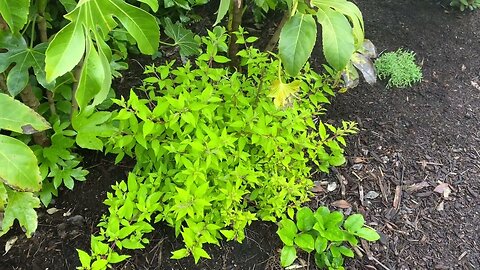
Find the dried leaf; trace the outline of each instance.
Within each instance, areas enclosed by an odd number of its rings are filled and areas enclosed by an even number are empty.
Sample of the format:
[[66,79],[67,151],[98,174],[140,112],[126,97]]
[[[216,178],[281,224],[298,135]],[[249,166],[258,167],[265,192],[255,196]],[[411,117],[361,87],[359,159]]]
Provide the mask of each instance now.
[[444,201],[443,201],[441,202],[440,202],[436,209],[438,211],[443,211],[444,209]]
[[345,200],[338,200],[336,201],[331,203],[331,205],[335,207],[345,209],[350,208],[353,206],[350,203]]
[[316,182],[315,180],[314,185],[311,190],[314,193],[321,193],[325,192],[325,189],[321,186],[321,182],[317,181]]
[[449,184],[447,183],[440,182],[440,184],[434,189],[434,193],[435,192],[442,194],[444,198],[448,198],[451,192],[451,190]]
[[51,215],[61,210],[56,208],[52,207],[54,208],[50,208],[46,210],[47,213]]
[[15,236],[11,238],[6,242],[5,247],[5,253],[3,255],[7,254],[8,252],[13,246],[18,239],[18,238],[19,237]]
[[379,195],[379,193],[375,191],[370,191],[368,192],[366,193],[368,194],[365,194],[364,198],[369,199],[374,199],[378,197]]
[[406,191],[410,193],[416,192],[424,188],[429,186],[428,182],[424,181],[421,181],[423,182],[413,184],[409,186],[408,186]]
[[337,183],[335,182],[331,182],[329,183],[328,183],[327,187],[327,191],[329,192],[334,191],[337,187]]

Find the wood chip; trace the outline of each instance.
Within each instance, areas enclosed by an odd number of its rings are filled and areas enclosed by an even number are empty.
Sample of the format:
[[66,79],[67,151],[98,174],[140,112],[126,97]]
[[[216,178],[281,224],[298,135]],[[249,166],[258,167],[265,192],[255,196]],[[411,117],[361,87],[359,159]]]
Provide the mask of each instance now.
[[397,211],[400,205],[401,201],[402,190],[400,185],[397,185],[395,191],[395,196],[393,202],[393,209],[394,207]]

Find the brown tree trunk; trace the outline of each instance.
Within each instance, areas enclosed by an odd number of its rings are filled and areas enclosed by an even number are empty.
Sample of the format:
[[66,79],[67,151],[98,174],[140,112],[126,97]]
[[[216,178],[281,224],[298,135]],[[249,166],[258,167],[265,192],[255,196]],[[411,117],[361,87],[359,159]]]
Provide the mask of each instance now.
[[233,33],[238,31],[240,25],[241,25],[243,13],[243,0],[232,0],[231,22],[229,25],[229,32],[230,36],[229,45],[228,55],[231,60],[231,67],[239,69],[239,58],[237,55],[238,51],[237,36]]
[[276,29],[276,30],[273,35],[270,39],[266,47],[265,46],[265,51],[273,51],[277,43],[278,43],[280,34],[283,27],[290,17],[290,11],[286,10],[282,19]]
[[[20,96],[24,104],[28,106],[32,109],[36,111],[37,111],[40,104],[40,103],[34,94],[32,90],[32,88],[29,84],[20,92]],[[45,131],[43,131],[36,133],[32,134],[33,139],[35,143],[43,147],[48,147],[51,143]]]

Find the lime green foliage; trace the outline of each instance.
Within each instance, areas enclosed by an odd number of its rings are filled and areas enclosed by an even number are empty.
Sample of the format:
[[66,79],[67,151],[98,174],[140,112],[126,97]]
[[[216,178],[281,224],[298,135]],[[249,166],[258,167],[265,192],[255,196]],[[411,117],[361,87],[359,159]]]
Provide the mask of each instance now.
[[474,10],[480,7],[480,0],[452,0],[449,5],[460,8],[461,11],[463,11],[467,9],[472,10]]
[[291,265],[297,257],[297,248],[309,253],[315,250],[315,261],[317,266],[321,269],[343,269],[344,256],[354,258],[354,253],[350,247],[346,246],[347,243],[353,246],[358,246],[358,238],[362,238],[370,241],[377,241],[380,237],[376,231],[364,225],[364,219],[362,215],[358,214],[354,214],[350,216],[345,220],[343,214],[337,211],[332,212],[326,207],[320,207],[314,213],[310,208],[304,207],[297,211],[295,220],[286,218],[282,219],[278,224],[279,227],[277,233],[284,244],[281,253],[281,265],[284,267]]
[[415,53],[411,51],[406,51],[400,48],[399,50],[382,54],[375,62],[375,67],[377,72],[377,76],[381,79],[388,79],[387,88],[394,87],[403,88],[412,86],[412,84],[422,81],[422,71],[420,67],[415,63]]
[[[114,100],[120,109],[115,112],[114,122],[119,129],[106,143],[106,151],[117,154],[117,163],[126,155],[135,157],[137,164],[126,180],[116,184],[105,202],[109,207],[109,211],[100,224],[99,241],[123,249],[139,249],[149,242],[144,235],[153,230],[150,222],[164,222],[175,228],[176,234],[182,236],[185,247],[173,252],[172,257],[178,259],[192,255],[196,262],[201,258],[210,258],[204,248],[205,244],[218,244],[222,238],[241,242],[245,237],[244,229],[254,220],[277,221],[287,210],[296,208],[308,200],[313,183],[310,177],[311,168],[307,165],[311,160],[323,171],[328,172],[329,167],[344,164],[344,136],[355,132],[355,123],[346,122],[338,128],[322,122],[318,117],[324,113],[323,105],[333,93],[323,76],[317,74],[307,66],[301,76],[279,78],[279,61],[270,59],[268,55],[250,47],[239,52],[245,73],[233,72],[226,68],[214,68],[215,59],[226,60],[217,45],[223,48],[223,32],[217,29],[217,34],[211,32],[204,42],[207,46],[207,52],[199,57],[194,66],[189,62],[176,68],[173,61],[161,66],[147,68],[143,87],[131,92],[128,99]],[[117,249],[95,250],[92,245],[92,255],[78,252],[83,259],[82,269],[90,269],[92,264],[113,254]],[[239,43],[245,43],[256,39],[239,36]],[[290,89],[277,97],[279,89]],[[287,101],[274,104],[274,98]],[[293,81],[296,91],[291,91]]]

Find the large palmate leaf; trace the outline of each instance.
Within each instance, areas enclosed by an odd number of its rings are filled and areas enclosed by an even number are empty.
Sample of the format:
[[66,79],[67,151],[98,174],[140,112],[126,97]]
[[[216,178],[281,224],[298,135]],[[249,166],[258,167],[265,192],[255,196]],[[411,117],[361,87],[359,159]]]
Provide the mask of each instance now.
[[312,15],[308,15],[297,13],[289,19],[282,29],[280,34],[279,43],[279,54],[285,69],[288,74],[292,76],[297,75],[310,56],[316,41],[317,27]]
[[5,21],[9,26],[12,32],[16,33],[25,25],[28,19],[30,3],[30,0],[0,0],[0,14]]
[[41,178],[36,157],[30,148],[22,142],[14,138],[0,134],[0,181],[6,184],[16,190],[23,191],[39,191],[41,188]]
[[317,20],[322,26],[322,41],[324,54],[327,61],[333,68],[340,71],[347,65],[355,50],[354,41],[354,37],[351,26],[347,18],[341,13],[323,5],[320,5],[317,14]]
[[19,34],[13,34],[9,32],[0,32],[0,48],[4,49],[7,51],[0,54],[0,72],[5,72],[9,67],[13,65],[7,76],[7,85],[8,91],[13,97],[19,93],[27,86],[29,79],[29,69],[32,67],[40,84],[47,88],[51,87],[52,85],[46,83],[45,78],[44,65],[45,67],[45,50],[48,44],[42,43],[33,48],[29,48],[24,38]]
[[0,131],[1,129],[13,131],[19,133],[30,134],[45,130],[50,128],[50,124],[41,116],[33,110],[27,106],[11,97],[5,94],[0,93],[0,108],[2,108],[0,116]]
[[[94,98],[94,105],[99,104],[107,97],[111,83],[111,71],[109,63],[112,55],[111,50],[104,41],[109,33],[117,26],[116,18],[136,41],[141,52],[147,54],[154,54],[157,50],[159,42],[159,27],[154,17],[145,11],[127,3],[123,0],[84,0],[79,2],[74,10],[65,16],[71,22],[66,26],[53,38],[46,52],[46,71],[47,81],[53,80],[71,70],[84,58],[84,65],[81,72],[80,79],[76,92],[76,97],[80,99],[79,106],[81,110]],[[151,5],[153,1],[142,1]],[[98,72],[96,75],[91,72]]]
[[179,46],[181,55],[186,57],[187,56],[194,55],[199,53],[200,44],[195,38],[194,34],[191,30],[185,29],[180,23],[173,24],[169,18],[165,18],[165,34],[169,37],[173,39],[175,43],[175,45]]
[[343,14],[348,18],[352,25],[352,29],[355,40],[355,44],[357,49],[363,43],[364,37],[364,28],[363,17],[361,12],[357,6],[353,3],[346,0],[312,0],[312,5],[315,6],[323,8],[321,9],[331,8],[336,11]]
[[13,225],[16,218],[19,223],[25,230],[27,237],[31,237],[32,233],[36,230],[38,223],[37,218],[37,214],[35,208],[40,207],[40,200],[31,193],[29,192],[18,192],[14,190],[7,190],[8,197],[8,201],[7,206],[5,209],[3,221],[0,225],[1,225],[0,232],[0,236],[4,235]]

